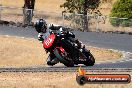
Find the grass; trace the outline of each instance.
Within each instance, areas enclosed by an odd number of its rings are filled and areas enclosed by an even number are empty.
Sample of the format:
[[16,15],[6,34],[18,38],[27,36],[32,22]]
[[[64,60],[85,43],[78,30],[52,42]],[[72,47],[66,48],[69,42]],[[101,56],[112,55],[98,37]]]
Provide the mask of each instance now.
[[[36,0],[35,7],[36,10],[44,11],[48,12],[46,11],[57,12],[61,12],[62,10],[60,7],[60,5],[64,3],[66,1],[64,0]],[[24,4],[24,0],[12,0],[14,1],[10,0],[1,0],[3,6],[4,4],[4,6],[17,7],[22,8]]]
[[[44,11],[42,12],[37,12],[33,15],[35,15],[33,19],[33,22],[35,22],[37,18],[38,17],[39,18],[44,18],[48,23],[61,24],[62,24],[62,19],[61,15],[63,14],[61,14],[63,10],[63,8],[60,8],[60,5],[64,3],[65,0],[36,0],[35,9],[35,10],[40,11]],[[2,14],[1,19],[3,20],[10,21],[19,22],[23,22],[23,18],[22,15],[21,16],[19,15],[14,15],[16,14],[22,14],[22,12],[21,10],[15,10],[11,9],[13,10],[8,9],[4,9],[3,11],[2,9]],[[12,0],[2,0],[1,3],[2,1],[2,5],[11,7],[15,7],[22,8],[24,3],[24,0],[13,0],[13,3]],[[37,16],[36,18],[36,13],[37,15]],[[43,16],[41,15],[42,13],[43,15]]]
[[[61,14],[64,9],[59,7],[61,6],[60,5],[64,3],[66,1],[64,0],[36,0],[35,9],[35,10],[44,11],[42,12],[35,12],[34,14],[35,16],[33,18],[33,22],[35,22],[37,18],[44,18],[48,23],[52,23],[62,25],[63,21],[62,23],[62,14]],[[18,22],[23,22],[22,11],[23,10],[13,10],[7,9],[5,10],[6,9],[2,10],[2,14],[1,18],[2,20]],[[103,20],[101,17],[99,24],[99,29],[102,31],[106,31],[104,32],[111,31],[115,31],[128,32],[132,32],[132,31],[131,27],[114,27],[110,24],[109,19],[105,19],[105,24],[103,24]],[[116,0],[102,0],[100,1],[105,1],[109,3],[106,3],[102,3],[99,7],[100,12],[104,15],[109,15],[113,4]],[[24,0],[1,0],[1,4],[5,6],[14,7],[22,8],[24,3]],[[91,31],[97,31],[96,27],[97,27],[96,21],[94,21],[90,27],[92,27]],[[68,26],[70,25],[67,21],[63,24],[68,24]],[[17,14],[22,14],[20,15],[15,15]],[[112,2],[110,3],[108,2]]]
[[[0,45],[1,45],[0,50],[0,67],[10,66],[17,67],[29,66],[44,65],[46,64],[46,61],[48,54],[46,54],[43,48],[41,43],[38,40],[34,39],[26,39],[14,37],[0,36],[0,42],[1,40]],[[112,60],[116,60],[120,58],[121,58],[121,53],[114,52],[106,49],[102,49],[93,47],[88,47],[93,55],[95,57],[96,61],[103,61]]]
[[44,51],[40,43],[36,40],[25,39],[12,37],[11,38],[3,36],[1,36],[0,39],[1,43],[0,41],[1,48],[0,46],[0,57],[1,63],[0,61],[0,66],[23,66],[28,65],[26,66],[31,65],[39,65],[37,64],[41,65],[44,64],[44,60],[46,60],[43,58],[47,56]]

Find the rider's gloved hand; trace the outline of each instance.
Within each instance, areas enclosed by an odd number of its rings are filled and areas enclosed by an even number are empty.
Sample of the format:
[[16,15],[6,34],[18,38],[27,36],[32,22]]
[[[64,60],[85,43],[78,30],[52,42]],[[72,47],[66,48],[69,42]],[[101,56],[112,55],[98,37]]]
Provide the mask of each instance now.
[[75,38],[75,36],[72,32],[68,32],[68,36],[74,38]]
[[44,34],[40,33],[39,32],[38,39],[41,43],[44,41],[43,36],[43,35]]

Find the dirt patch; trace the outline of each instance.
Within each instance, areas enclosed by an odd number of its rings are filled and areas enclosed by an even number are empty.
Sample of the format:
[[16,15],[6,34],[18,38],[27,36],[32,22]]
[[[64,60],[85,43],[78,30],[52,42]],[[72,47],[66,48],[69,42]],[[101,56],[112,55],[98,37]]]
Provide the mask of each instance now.
[[[16,66],[20,67],[25,66],[30,66],[34,65],[32,66],[39,65],[45,65],[46,63],[46,59],[48,55],[49,54],[46,54],[41,43],[38,40],[34,39],[20,38],[16,37],[0,36],[0,46],[1,44],[0,51],[0,67],[11,66]],[[88,49],[90,49],[94,57],[95,57],[96,61],[100,61],[115,60],[119,59],[122,55],[121,53],[116,53],[110,50],[97,48],[93,47],[88,47]]]
[[[81,87],[86,88],[130,88],[132,85],[132,83],[126,84],[86,84],[83,86],[78,85],[76,81],[76,73],[65,73],[59,72],[61,73],[56,72],[52,73],[0,73],[0,88],[83,88]],[[132,74],[130,73],[126,72],[124,73],[127,74]],[[89,71],[89,74],[96,74],[94,73],[90,73]],[[111,73],[104,73],[107,74],[113,74]],[[122,72],[121,72],[120,74],[125,74]],[[120,73],[113,73],[115,74],[119,74]]]

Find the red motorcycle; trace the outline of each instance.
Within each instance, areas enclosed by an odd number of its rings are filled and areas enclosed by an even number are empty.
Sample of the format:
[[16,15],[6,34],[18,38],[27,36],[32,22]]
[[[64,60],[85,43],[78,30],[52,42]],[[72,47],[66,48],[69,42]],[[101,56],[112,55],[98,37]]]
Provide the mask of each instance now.
[[85,48],[86,47],[79,49],[78,50],[77,46],[75,46],[75,42],[72,42],[69,37],[68,37],[64,34],[58,34],[52,33],[47,37],[48,38],[44,40],[43,45],[44,49],[49,52],[51,53],[55,53],[54,54],[60,63],[62,63],[66,66],[69,67],[73,67],[74,65],[83,64],[87,66],[93,66],[95,62],[95,60],[93,56],[90,52],[90,51]]

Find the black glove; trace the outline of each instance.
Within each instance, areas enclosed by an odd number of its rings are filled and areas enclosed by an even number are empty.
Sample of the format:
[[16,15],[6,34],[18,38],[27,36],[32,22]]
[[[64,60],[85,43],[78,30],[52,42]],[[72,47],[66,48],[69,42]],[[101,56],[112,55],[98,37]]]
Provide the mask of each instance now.
[[68,32],[68,37],[76,38],[75,37],[75,36],[72,32]]

